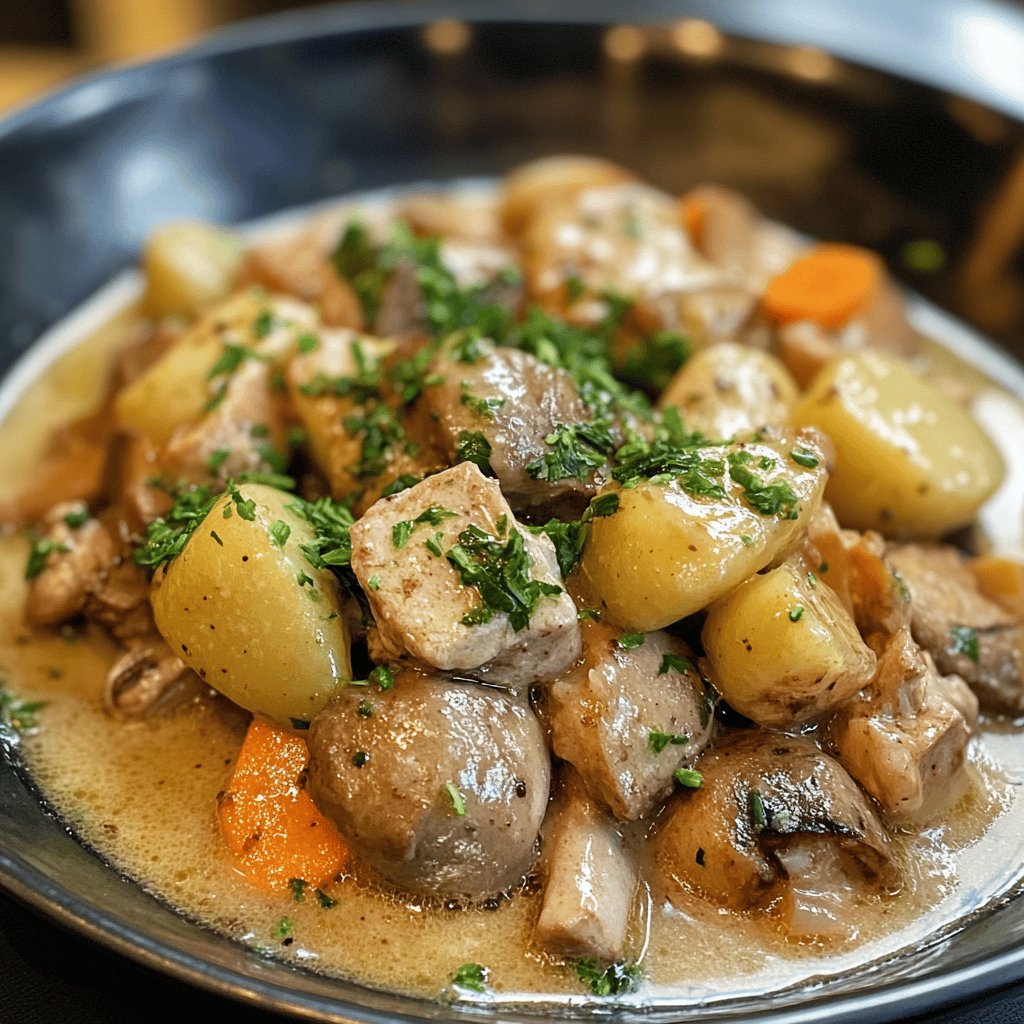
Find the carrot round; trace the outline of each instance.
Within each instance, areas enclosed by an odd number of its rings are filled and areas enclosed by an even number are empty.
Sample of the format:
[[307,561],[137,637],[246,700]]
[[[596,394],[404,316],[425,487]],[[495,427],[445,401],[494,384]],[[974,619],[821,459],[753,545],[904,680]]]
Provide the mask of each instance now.
[[769,318],[782,325],[802,321],[813,321],[828,329],[839,329],[870,304],[878,288],[882,273],[881,261],[874,253],[856,246],[831,243],[818,246],[792,263],[787,269],[769,282],[763,298],[764,309]]
[[285,891],[298,878],[313,887],[323,887],[341,870],[347,858],[347,848],[336,827],[319,812],[300,781],[310,759],[304,739],[256,715],[250,723],[226,790],[218,798],[218,813],[221,832],[237,868],[253,883],[267,891]]

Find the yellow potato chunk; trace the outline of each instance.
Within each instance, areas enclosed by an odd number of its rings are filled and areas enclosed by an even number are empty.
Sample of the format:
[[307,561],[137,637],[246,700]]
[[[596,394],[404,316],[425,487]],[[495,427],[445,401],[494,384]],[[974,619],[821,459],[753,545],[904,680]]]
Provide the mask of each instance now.
[[217,226],[197,221],[183,221],[165,225],[151,234],[145,247],[142,260],[145,276],[144,308],[150,316],[188,315],[227,296],[243,258],[243,242],[236,234]]
[[676,406],[688,429],[701,432],[710,439],[724,439],[748,436],[767,426],[783,426],[788,422],[790,410],[797,397],[797,386],[787,369],[778,359],[764,351],[734,342],[720,342],[696,352],[673,377],[659,399],[660,407]]
[[[590,606],[603,606],[609,619],[626,628],[651,632],[699,611],[756,572],[785,555],[820,503],[826,476],[824,443],[816,431],[780,434],[772,440],[695,449],[711,486],[697,486],[684,475],[674,475],[666,482],[641,482],[632,488],[612,485],[619,496],[619,509],[611,516],[594,518],[580,564],[580,583]],[[792,498],[778,502],[774,512],[772,498]]]
[[905,360],[873,350],[864,350],[832,359],[817,376],[792,415],[795,425],[817,427],[831,437],[837,458],[825,495],[844,527],[875,530],[893,537],[937,538],[972,522],[983,502],[996,490],[1005,472],[998,450],[967,410],[919,376]]
[[206,683],[240,706],[286,725],[310,720],[326,703],[338,685],[351,678],[350,645],[339,585],[330,571],[314,569],[299,547],[316,541],[311,525],[291,508],[293,496],[265,485],[243,484],[219,500],[154,587],[152,601],[156,625],[167,642]]
[[714,684],[733,708],[759,724],[769,727],[785,727],[810,721],[838,706],[869,683],[876,669],[876,656],[860,637],[852,618],[835,593],[801,562],[793,559],[764,574],[756,574],[710,607],[702,632],[702,642],[713,670]]
[[[316,317],[311,308],[292,300],[267,295],[260,289],[253,288],[239,292],[207,313],[143,374],[118,393],[114,405],[118,425],[147,436],[155,445],[164,445],[180,425],[193,422],[203,415],[231,372],[222,359],[233,351],[244,350],[260,360],[281,361],[292,351],[298,335],[316,325]],[[225,367],[225,373],[216,373],[218,366]]]
[[635,179],[628,170],[612,162],[599,158],[580,155],[542,157],[512,170],[504,180],[499,201],[499,218],[505,233],[515,236],[523,231],[541,207],[569,199],[588,188],[610,186]]

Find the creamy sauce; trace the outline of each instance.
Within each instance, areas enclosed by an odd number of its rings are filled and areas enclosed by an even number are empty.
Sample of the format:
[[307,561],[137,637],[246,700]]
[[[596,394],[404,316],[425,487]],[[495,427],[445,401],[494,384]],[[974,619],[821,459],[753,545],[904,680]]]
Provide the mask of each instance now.
[[[523,892],[487,908],[455,909],[427,906],[383,891],[359,873],[344,876],[328,890],[337,903],[325,910],[311,893],[300,903],[289,896],[267,897],[253,889],[231,865],[217,830],[216,805],[241,743],[248,717],[224,700],[209,694],[170,714],[126,723],[103,710],[103,680],[115,648],[98,630],[35,632],[23,625],[25,538],[0,536],[0,674],[18,699],[47,702],[37,715],[41,727],[22,737],[21,747],[32,775],[49,802],[87,846],[162,900],[204,925],[287,962],[375,987],[430,998],[449,998],[448,981],[462,962],[486,964],[494,994],[479,998],[524,1003],[584,996],[574,971],[531,947],[530,936],[540,898]],[[628,1003],[685,1002],[757,994],[847,972],[932,941],[1015,885],[1024,856],[1024,810],[1020,798],[1024,764],[1017,731],[985,729],[972,741],[969,790],[940,826],[895,836],[905,887],[897,896],[868,898],[846,909],[856,940],[827,946],[791,944],[774,931],[774,918],[733,916],[698,901],[675,910],[656,893],[643,892],[627,954],[642,961],[647,980]],[[50,428],[95,405],[111,353],[134,318],[130,307],[51,367],[14,407],[0,432],[0,502],[15,495],[28,478]],[[1020,414],[1020,404],[999,391],[994,393]],[[1007,486],[1019,488],[1020,469]]]

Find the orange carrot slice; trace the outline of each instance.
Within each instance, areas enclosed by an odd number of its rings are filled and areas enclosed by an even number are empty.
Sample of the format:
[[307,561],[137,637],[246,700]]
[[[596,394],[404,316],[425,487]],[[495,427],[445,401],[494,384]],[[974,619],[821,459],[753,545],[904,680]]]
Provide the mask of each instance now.
[[220,830],[237,868],[254,884],[270,892],[287,890],[296,878],[320,889],[339,873],[347,858],[347,847],[333,823],[321,814],[299,780],[307,768],[310,754],[303,738],[255,716],[249,726],[226,790],[217,800]]
[[701,245],[707,214],[707,205],[705,201],[695,196],[685,195],[679,200],[679,210],[682,223],[693,244],[697,246]]
[[876,255],[860,247],[835,243],[829,243],[818,246],[794,262],[782,273],[769,282],[763,298],[764,310],[770,318],[781,325],[801,321],[813,321],[828,329],[839,329],[866,307],[874,297],[882,276],[882,263]]

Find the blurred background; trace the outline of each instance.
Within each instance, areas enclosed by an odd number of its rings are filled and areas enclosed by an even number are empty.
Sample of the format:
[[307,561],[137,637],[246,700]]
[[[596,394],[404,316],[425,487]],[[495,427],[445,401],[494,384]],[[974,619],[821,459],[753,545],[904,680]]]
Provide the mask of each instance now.
[[302,7],[318,6],[310,0],[28,0],[0,0],[0,114],[79,74],[110,63],[144,59],[181,46],[212,29],[241,19]]

